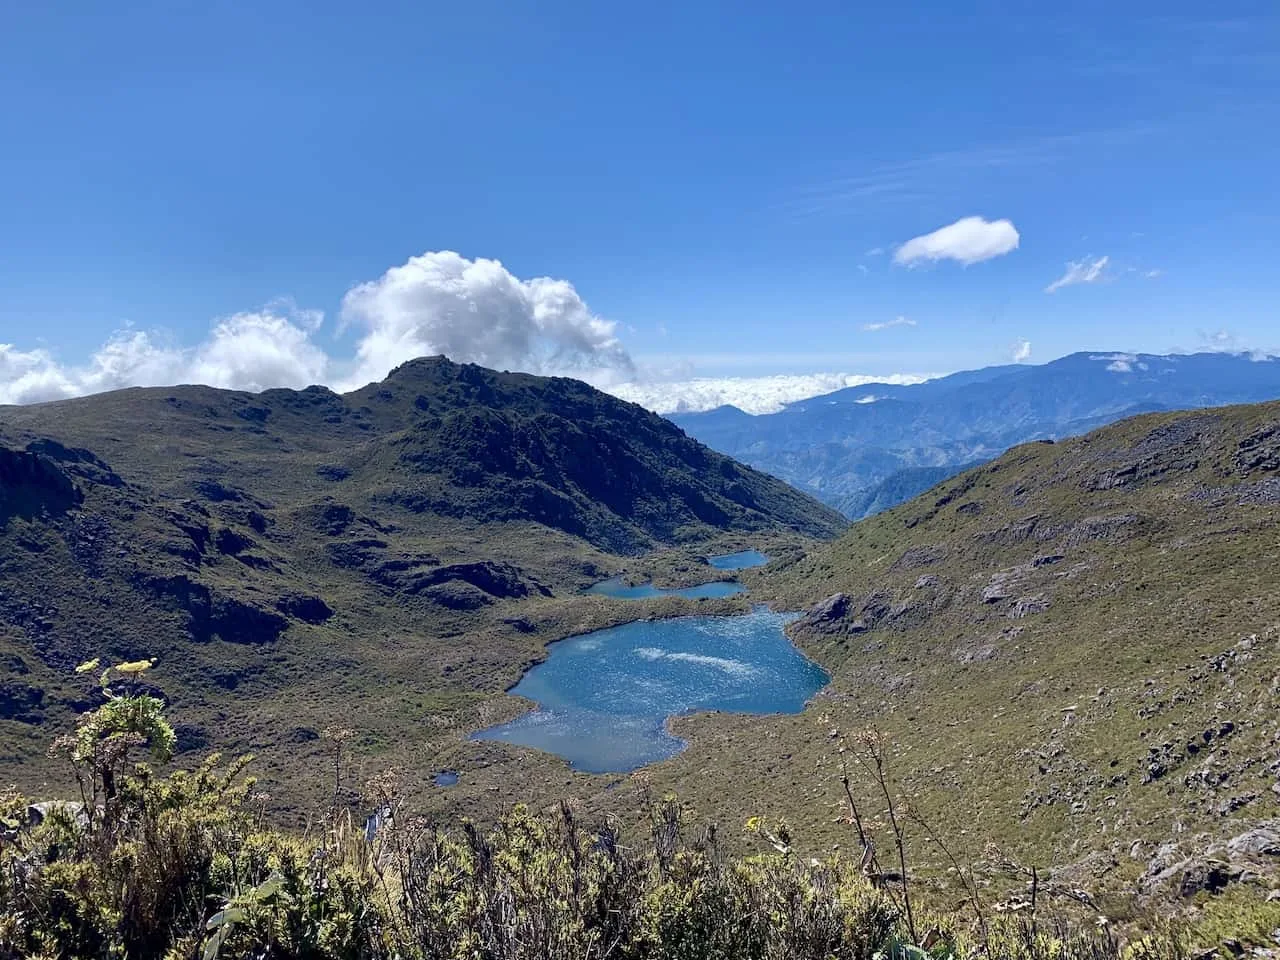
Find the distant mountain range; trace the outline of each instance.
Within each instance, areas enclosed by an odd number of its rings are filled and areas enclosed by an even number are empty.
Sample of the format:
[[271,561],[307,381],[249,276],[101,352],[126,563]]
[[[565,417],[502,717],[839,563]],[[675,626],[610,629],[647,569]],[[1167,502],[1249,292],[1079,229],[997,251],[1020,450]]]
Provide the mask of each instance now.
[[1280,398],[1280,360],[1219,353],[1172,355],[1077,353],[1043,365],[1007,365],[962,372],[916,385],[868,384],[793,403],[778,413],[754,416],[732,407],[671,417],[686,432],[719,451],[783,479],[857,519],[901,503],[967,467],[992,458],[1023,441],[1069,437],[1140,413],[1257,402]]

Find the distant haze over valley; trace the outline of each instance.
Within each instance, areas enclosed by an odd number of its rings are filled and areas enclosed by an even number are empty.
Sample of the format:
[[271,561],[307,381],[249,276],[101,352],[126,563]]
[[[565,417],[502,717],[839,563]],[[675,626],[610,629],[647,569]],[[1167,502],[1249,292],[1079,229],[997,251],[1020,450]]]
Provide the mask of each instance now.
[[1160,355],[1104,352],[1081,352],[1041,365],[1012,364],[958,373],[914,384],[865,382],[829,393],[784,404],[777,412],[754,416],[731,405],[709,411],[676,413],[672,418],[688,432],[715,449],[785,480],[857,519],[902,503],[965,468],[995,457],[1020,442],[1069,437],[1138,413],[1263,401],[1280,397],[1280,363],[1266,355],[1215,353]]

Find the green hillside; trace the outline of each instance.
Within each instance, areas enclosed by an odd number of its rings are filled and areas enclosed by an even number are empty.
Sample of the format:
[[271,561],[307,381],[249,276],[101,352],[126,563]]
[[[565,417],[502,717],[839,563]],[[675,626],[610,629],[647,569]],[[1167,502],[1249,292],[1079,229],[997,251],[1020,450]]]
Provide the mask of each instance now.
[[[1231,860],[1221,841],[1257,830],[1270,831],[1263,873],[1275,877],[1280,772],[1280,403],[1191,413],[1142,416],[1067,442],[1029,444],[954,478],[900,507],[857,524],[834,543],[764,577],[752,589],[808,614],[791,629],[796,640],[832,670],[835,680],[803,716],[766,721],[700,716],[676,724],[692,740],[689,750],[654,773],[654,780],[701,807],[733,805],[761,814],[790,816],[824,847],[849,841],[837,819],[839,747],[856,731],[874,723],[889,739],[901,789],[967,857],[980,861],[990,840],[1029,862],[1055,865],[1063,883],[1136,891],[1176,882],[1183,859]],[[941,873],[948,863],[915,832]]]
[[567,628],[619,616],[617,605],[576,596],[582,585],[659,555],[658,573],[711,579],[696,558],[714,543],[800,542],[838,532],[845,524],[834,511],[687,438],[668,421],[571,380],[499,373],[438,358],[407,363],[381,382],[344,396],[318,387],[251,394],[196,387],[134,389],[69,401],[0,410],[0,649],[8,674],[0,690],[0,768],[6,778],[38,787],[48,772],[43,757],[49,736],[89,702],[89,687],[68,676],[73,665],[94,655],[123,661],[156,655],[164,665],[158,687],[180,716],[179,751],[250,750],[262,754],[281,805],[315,787],[302,773],[323,749],[317,738],[331,724],[354,728],[369,755],[408,758],[439,730],[465,727]]

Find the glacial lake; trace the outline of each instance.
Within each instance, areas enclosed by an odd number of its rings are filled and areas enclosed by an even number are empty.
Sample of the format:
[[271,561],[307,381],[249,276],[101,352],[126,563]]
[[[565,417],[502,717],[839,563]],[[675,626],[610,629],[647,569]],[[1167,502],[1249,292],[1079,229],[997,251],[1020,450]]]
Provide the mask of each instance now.
[[550,646],[548,659],[530,669],[511,692],[535,701],[538,708],[507,723],[474,733],[473,739],[501,741],[539,749],[566,758],[575,769],[591,773],[624,772],[675,755],[685,744],[666,730],[668,717],[705,710],[760,714],[797,713],[830,679],[825,671],[798,651],[782,630],[795,615],[775,613],[762,606],[745,615],[689,617],[639,621],[558,641]]
[[711,567],[722,570],[736,570],[750,568],[764,565],[768,563],[770,558],[756,550],[746,550],[741,552],[707,557],[708,562]]

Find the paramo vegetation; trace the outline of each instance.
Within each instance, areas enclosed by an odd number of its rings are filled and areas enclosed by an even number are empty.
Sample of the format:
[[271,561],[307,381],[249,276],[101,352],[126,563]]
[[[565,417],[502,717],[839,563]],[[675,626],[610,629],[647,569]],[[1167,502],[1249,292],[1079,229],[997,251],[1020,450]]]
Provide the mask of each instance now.
[[[519,807],[486,828],[469,822],[441,825],[414,816],[401,799],[394,773],[375,778],[365,789],[367,820],[336,802],[303,833],[283,833],[264,822],[266,800],[246,773],[250,757],[226,763],[214,754],[193,770],[163,772],[175,742],[163,705],[142,682],[150,660],[110,666],[101,673],[102,703],[84,713],[76,730],[53,746],[74,770],[80,800],[34,802],[11,791],[0,797],[0,958],[150,958],[543,958],[885,958],[1126,958],[1148,960],[1193,956],[1222,930],[1129,925],[1123,931],[1083,908],[1051,916],[1052,904],[988,905],[972,886],[972,868],[956,865],[970,899],[948,906],[906,880],[906,859],[880,869],[869,834],[881,831],[893,849],[900,819],[911,815],[885,774],[883,743],[872,738],[851,746],[849,776],[869,778],[883,804],[860,810],[849,791],[850,828],[863,838],[863,861],[810,859],[795,852],[786,826],[754,819],[746,824],[763,853],[734,857],[725,852],[715,827],[698,828],[675,797],[649,801],[647,831],[581,823],[571,803],[538,814]],[[1280,920],[1256,913],[1240,923],[1262,935]],[[343,737],[334,732],[335,776],[339,776]]]

